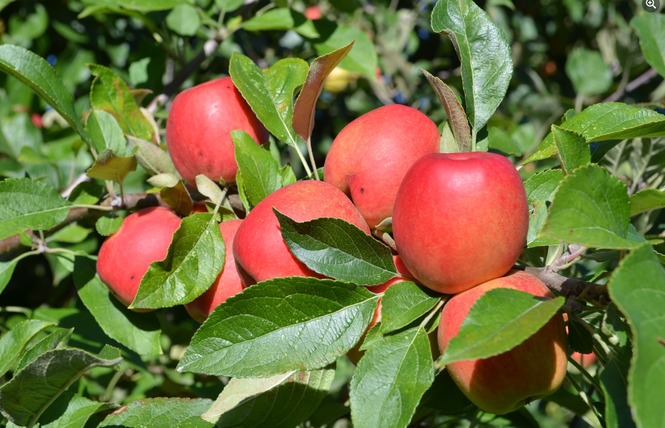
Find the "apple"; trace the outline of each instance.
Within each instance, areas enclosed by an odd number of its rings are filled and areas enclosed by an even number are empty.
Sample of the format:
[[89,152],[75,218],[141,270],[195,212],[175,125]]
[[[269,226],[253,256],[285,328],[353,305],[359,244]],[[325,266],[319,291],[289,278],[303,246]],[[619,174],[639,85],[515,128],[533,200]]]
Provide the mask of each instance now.
[[166,256],[174,234],[181,224],[181,218],[168,208],[157,206],[138,210],[127,216],[119,229],[102,243],[97,257],[97,270],[100,278],[108,286],[110,290],[125,306],[129,306],[135,297],[142,279],[152,262],[163,260]]
[[[565,323],[562,314],[558,313],[532,336],[516,347],[504,353],[489,358],[454,362],[447,365],[447,370],[462,392],[475,404],[484,411],[500,415],[514,411],[533,400],[549,395],[558,389],[565,377],[567,364]],[[505,276],[486,282],[454,296],[446,303],[443,309],[438,330],[438,342],[442,355],[451,339],[456,336],[472,305],[489,290],[499,288],[509,288],[523,291],[542,298],[554,298],[547,286],[536,277],[523,271],[512,271]]]
[[439,152],[440,133],[435,123],[419,110],[407,106],[395,104],[381,107],[371,111],[357,118],[344,127],[334,140],[326,157],[324,168],[324,180],[334,185],[347,194],[363,215],[370,228],[374,228],[385,218],[392,216],[395,199],[400,184],[407,171],[418,159],[427,154]]
[[219,227],[226,246],[225,260],[222,270],[214,282],[208,290],[193,301],[185,305],[185,308],[192,318],[201,323],[203,323],[210,313],[220,304],[230,297],[235,295],[241,292],[243,288],[241,279],[237,271],[232,249],[234,238],[242,220],[237,219],[235,220],[230,220],[220,223]]
[[245,286],[251,285],[257,282],[280,277],[297,276],[315,276],[320,277],[293,256],[281,235],[278,219],[274,213],[273,208],[296,221],[301,222],[323,217],[342,219],[358,227],[369,234],[369,229],[361,214],[344,193],[327,182],[307,180],[288,185],[272,193],[256,205],[248,214],[238,229],[233,246],[233,250],[237,268]]
[[241,130],[246,132],[260,145],[268,140],[268,133],[234,85],[230,77],[222,77],[203,83],[180,92],[174,99],[169,111],[166,124],[166,139],[170,155],[178,172],[188,184],[195,185],[195,177],[201,173],[216,182],[223,181],[227,183],[235,182],[238,165],[235,159],[234,146],[230,134],[232,130]]
[[508,159],[498,154],[484,152],[428,154],[416,161],[406,174],[397,192],[392,221],[393,233],[397,251],[408,269],[422,284],[440,293],[449,294],[459,293],[486,281],[502,276],[512,268],[524,247],[528,226],[528,205],[524,185],[516,169]]

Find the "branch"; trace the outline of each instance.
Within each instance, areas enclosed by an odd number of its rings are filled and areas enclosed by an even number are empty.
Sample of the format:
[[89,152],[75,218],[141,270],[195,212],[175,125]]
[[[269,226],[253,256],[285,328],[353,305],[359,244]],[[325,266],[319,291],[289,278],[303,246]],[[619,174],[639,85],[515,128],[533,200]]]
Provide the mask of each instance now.
[[658,75],[657,70],[651,68],[636,78],[625,85],[620,87],[613,93],[605,99],[604,98],[603,102],[608,102],[617,101],[627,93],[631,92],[641,86],[647,83],[652,79]]
[[547,285],[551,289],[565,297],[571,309],[579,309],[580,301],[585,301],[597,306],[605,307],[611,302],[606,285],[601,285],[577,279],[565,277],[555,272],[548,267],[525,267],[524,271],[537,277]]

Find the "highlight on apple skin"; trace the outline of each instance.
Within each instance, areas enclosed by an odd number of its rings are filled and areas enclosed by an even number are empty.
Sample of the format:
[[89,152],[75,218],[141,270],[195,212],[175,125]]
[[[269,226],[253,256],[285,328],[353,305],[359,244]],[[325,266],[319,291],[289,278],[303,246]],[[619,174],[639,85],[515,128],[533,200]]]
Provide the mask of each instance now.
[[186,310],[192,318],[202,324],[212,311],[219,305],[224,302],[229,298],[239,293],[243,290],[242,282],[237,271],[232,249],[236,232],[243,220],[239,219],[225,221],[219,224],[220,231],[226,247],[224,264],[222,270],[209,289],[193,301],[185,305]]
[[502,276],[509,271],[517,260],[525,244],[528,227],[528,204],[524,185],[516,169],[508,159],[498,154],[482,152],[464,153],[439,153],[422,156],[407,172],[398,190],[393,213],[392,224],[396,248],[405,265],[419,282],[437,292],[445,294],[456,294],[489,280]]
[[227,183],[235,182],[238,167],[235,157],[234,146],[229,132],[241,129],[251,136],[256,143],[263,144],[268,140],[268,132],[260,122],[233,83],[230,77],[223,77],[203,83],[180,92],[174,99],[169,111],[166,124],[166,137],[169,153],[178,172],[188,184],[195,185],[195,177],[201,173],[216,182],[223,181]]
[[415,108],[397,104],[380,107],[362,115],[346,125],[333,141],[325,160],[324,169],[324,180],[334,185],[347,194],[356,205],[372,230],[384,219],[392,216],[394,202],[400,184],[407,171],[418,159],[427,154],[438,152],[440,135],[437,125],[427,116]]
[[247,215],[237,232],[233,246],[233,250],[238,272],[245,286],[273,278],[295,276],[320,276],[308,268],[292,254],[282,237],[278,220],[272,208],[296,221],[301,222],[324,217],[342,219],[356,226],[369,235],[370,230],[362,216],[346,195],[334,186],[328,183],[320,181],[306,180],[288,185],[272,193],[256,205]]
[[141,281],[152,262],[163,260],[166,256],[174,234],[180,226],[182,219],[171,210],[165,207],[158,206],[138,210],[128,215],[124,220],[120,228],[103,242],[98,253],[97,270],[100,278],[123,305],[129,306],[134,299]]
[[[469,360],[450,363],[446,367],[451,376],[462,392],[483,411],[501,415],[514,411],[534,400],[549,395],[558,389],[565,378],[567,366],[567,340],[563,315],[557,314],[532,336],[516,347],[504,353],[484,359]],[[442,312],[438,332],[438,344],[443,355],[451,339],[456,336],[472,305],[489,290],[499,288],[509,288],[524,291],[542,298],[554,298],[547,286],[536,277],[523,271],[511,271],[507,275],[487,282],[452,297],[445,305]]]

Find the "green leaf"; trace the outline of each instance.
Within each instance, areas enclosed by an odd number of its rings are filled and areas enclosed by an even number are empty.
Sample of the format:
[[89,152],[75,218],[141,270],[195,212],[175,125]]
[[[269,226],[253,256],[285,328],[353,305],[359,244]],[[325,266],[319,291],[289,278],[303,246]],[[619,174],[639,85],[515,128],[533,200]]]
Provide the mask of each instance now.
[[280,163],[265,148],[259,145],[246,133],[240,130],[231,131],[231,135],[235,148],[235,155],[238,165],[238,173],[242,176],[241,183],[244,192],[251,206],[255,206],[268,195],[282,187],[283,183]]
[[153,141],[157,140],[153,127],[141,111],[132,93],[126,83],[116,74],[110,69],[96,64],[92,64],[88,66],[95,77],[92,84],[90,92],[90,97],[91,103],[94,109],[102,110],[113,115],[122,128],[124,133],[134,137],[146,140]]
[[127,136],[127,141],[129,145],[134,151],[139,164],[145,168],[150,174],[169,173],[180,177],[168,153],[157,145],[151,142],[138,138]]
[[311,137],[314,125],[314,115],[317,101],[323,88],[323,83],[325,79],[334,68],[346,57],[353,46],[353,41],[347,45],[315,59],[310,66],[305,83],[295,103],[293,117],[293,127],[296,133],[305,141],[309,141]]
[[473,129],[478,131],[485,125],[505,96],[512,73],[513,64],[511,50],[504,34],[483,10],[470,0],[437,1],[432,13],[431,22],[432,29],[436,32],[443,32],[451,39],[461,63],[462,79],[467,114]]
[[611,299],[627,318],[632,332],[633,342],[633,356],[628,379],[628,396],[631,409],[637,426],[660,426],[665,418],[665,410],[660,399],[660,392],[665,381],[665,317],[662,309],[665,302],[665,269],[659,262],[652,248],[647,245],[642,245],[626,256],[611,277],[608,287]]
[[70,203],[59,195],[57,191],[46,183],[25,178],[0,180],[0,240],[27,230],[45,230],[55,226],[64,221],[71,207]]
[[6,262],[0,262],[0,294],[3,291],[11,279],[16,266],[18,263],[19,259],[15,258]]
[[78,296],[97,322],[106,335],[140,355],[147,358],[159,356],[162,352],[160,340],[161,334],[159,321],[154,313],[137,313],[122,306],[96,274],[96,267],[95,262],[88,258],[76,257],[74,262],[73,279],[78,292]]
[[630,196],[630,215],[631,217],[638,214],[656,209],[665,208],[665,190],[651,189],[645,189]]
[[111,151],[107,150],[99,155],[91,167],[87,170],[86,174],[90,177],[102,180],[111,180],[120,183],[122,183],[127,175],[131,172],[136,170],[137,165],[137,161],[136,157],[132,156],[127,157],[114,155]]
[[600,95],[606,92],[610,87],[612,83],[612,74],[608,66],[604,61],[600,53],[583,48],[577,48],[572,50],[567,58],[565,68],[567,76],[569,77],[577,94],[589,96]]
[[218,226],[211,213],[196,213],[183,219],[181,225],[174,235],[167,256],[163,261],[153,262],[142,279],[136,296],[129,308],[135,309],[155,309],[189,303],[205,292],[212,284],[222,270],[225,258],[225,245]]
[[58,397],[54,402],[43,414],[40,420],[40,428],[84,428],[91,416],[100,411],[113,408],[111,403],[105,403],[94,401],[84,397],[75,395],[71,391],[67,391]]
[[235,85],[260,120],[268,130],[280,140],[293,145],[297,140],[295,132],[292,125],[294,92],[304,84],[307,75],[308,65],[303,59],[283,59],[278,61],[265,71],[261,69],[249,58],[234,51],[231,57],[229,71]]
[[468,315],[464,320],[457,335],[451,339],[441,359],[441,364],[447,364],[457,361],[486,358],[501,354],[510,350],[522,343],[543,327],[561,308],[565,301],[563,297],[557,297],[553,299],[545,299],[537,298],[530,294],[519,290],[500,288],[490,290],[481,296],[471,308]]
[[201,20],[196,8],[188,4],[180,4],[172,9],[166,17],[166,23],[169,28],[178,34],[185,36],[194,36],[201,26]]
[[195,334],[178,366],[178,370],[210,374],[243,377],[266,377],[294,370],[310,370],[324,367],[343,355],[358,342],[368,325],[376,307],[378,296],[361,287],[330,280],[321,280],[309,277],[290,277],[264,281],[246,289],[217,307]]
[[53,401],[65,391],[86,372],[94,367],[110,367],[119,363],[122,358],[101,358],[83,351],[75,349],[56,349],[43,354],[32,363],[19,372],[9,381],[0,388],[0,407],[2,414],[15,424],[32,426],[36,423],[40,416]]
[[471,133],[467,116],[464,110],[452,89],[437,77],[422,69],[423,73],[436,93],[444,108],[448,117],[448,123],[456,141],[457,148],[456,152],[468,152],[471,148]]
[[341,219],[327,218],[321,218],[303,222],[297,222],[273,209],[279,221],[282,235],[291,252],[310,269],[325,276],[361,285],[376,285],[381,284],[398,275],[396,270],[390,249],[355,226]]
[[123,219],[122,217],[105,217],[101,217],[96,221],[95,226],[96,231],[102,236],[109,236],[119,230],[120,226],[122,225]]
[[414,283],[409,281],[405,281],[390,286],[385,292],[381,302],[381,314],[380,333],[385,334],[399,329],[408,325],[427,313],[440,301],[440,298],[432,295]]
[[488,147],[491,149],[497,150],[507,155],[520,156],[522,151],[518,143],[508,133],[501,129],[496,127],[488,127]]
[[556,126],[552,125],[551,129],[555,142],[560,160],[563,168],[566,173],[571,173],[575,168],[587,165],[591,162],[591,155],[589,147],[586,143],[585,139],[580,135]]
[[31,320],[29,319],[21,322],[4,334],[0,340],[0,377],[4,376],[7,372],[11,370],[21,357],[27,346],[37,334],[46,328],[55,324],[39,320]]
[[256,32],[267,31],[277,31],[294,30],[302,34],[307,37],[316,37],[318,33],[311,21],[308,21],[306,17],[301,13],[292,9],[284,7],[277,7],[253,17],[243,23],[242,28],[248,31]]
[[630,24],[637,32],[642,52],[647,63],[657,71],[661,76],[665,77],[665,16],[661,13],[643,13],[635,16],[631,21]]
[[214,426],[209,422],[202,420],[201,416],[211,404],[212,400],[201,398],[197,399],[181,398],[148,398],[130,402],[125,408],[106,417],[98,427],[121,427],[132,428],[155,427],[173,427],[204,428]]
[[66,346],[71,336],[74,329],[72,328],[64,329],[66,328],[55,327],[52,332],[48,333],[45,337],[35,343],[31,343],[30,346],[22,356],[16,367],[16,371],[17,371],[28,365],[38,358],[42,354],[54,349]]
[[636,247],[640,243],[630,239],[628,232],[630,206],[626,187],[620,180],[610,175],[605,168],[593,164],[579,168],[562,180],[553,200],[548,217],[541,231],[540,236],[570,243],[574,243],[593,248],[622,249]]
[[130,156],[133,154],[131,149],[127,145],[125,137],[122,129],[114,116],[103,110],[93,109],[88,117],[86,124],[86,129],[97,152],[101,153],[107,150],[111,151],[118,156]]
[[181,4],[183,0],[112,0],[112,3],[120,6],[126,9],[144,12],[151,12],[171,9]]
[[538,201],[552,201],[556,190],[564,176],[562,170],[558,169],[548,169],[535,174],[528,178],[525,182],[525,189],[527,194],[528,202],[531,203]]
[[351,50],[339,64],[340,67],[349,71],[360,73],[372,82],[376,77],[376,68],[378,65],[378,57],[374,43],[362,29],[345,25],[336,25],[329,34],[322,38],[315,40],[314,47],[316,51],[317,55],[321,56],[332,52],[348,45],[353,42],[353,47]]
[[[595,104],[576,114],[561,124],[560,128],[582,135],[587,143],[611,140],[618,140],[645,137],[660,137],[665,136],[665,115],[650,109],[638,107],[617,102]],[[548,158],[556,154],[557,150],[553,135],[550,133],[541,143],[537,150],[521,163],[527,163]]]
[[49,65],[47,61],[30,51],[21,47],[9,44],[0,45],[0,70],[17,78],[29,87],[58,112],[87,143],[89,138],[75,109],[73,97],[53,68]]
[[417,327],[392,336],[386,337],[372,345],[360,360],[351,381],[350,390],[351,414],[353,426],[357,428],[374,428],[407,427],[413,416],[422,396],[434,381],[434,371],[428,335],[423,328]]
[[235,378],[231,379],[213,405],[202,417],[218,426],[229,427],[262,427],[266,426],[287,428],[296,426],[305,421],[318,406],[326,395],[336,373],[332,368],[312,371],[307,371],[277,375],[267,378]]

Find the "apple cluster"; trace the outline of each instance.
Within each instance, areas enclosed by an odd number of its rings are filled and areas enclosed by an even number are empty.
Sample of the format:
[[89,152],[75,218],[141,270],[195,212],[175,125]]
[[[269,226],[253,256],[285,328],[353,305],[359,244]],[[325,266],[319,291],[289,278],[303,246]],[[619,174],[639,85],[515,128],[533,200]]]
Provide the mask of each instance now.
[[[334,139],[324,163],[324,181],[301,180],[269,194],[241,219],[220,222],[220,230],[227,247],[224,267],[212,287],[185,308],[200,323],[222,302],[253,284],[278,277],[303,276],[321,277],[292,255],[282,236],[274,209],[299,222],[325,217],[345,220],[370,236],[376,229],[392,231],[395,264],[400,275],[381,285],[368,288],[379,294],[398,281],[413,281],[446,297],[435,339],[442,354],[452,337],[456,336],[472,305],[486,292],[499,287],[524,291],[542,299],[554,297],[539,278],[513,268],[525,244],[528,225],[528,205],[523,183],[513,164],[502,155],[488,152],[440,153],[440,133],[436,124],[422,112],[404,105],[387,105],[368,112],[348,124]],[[168,149],[177,170],[188,185],[195,185],[195,178],[199,173],[228,186],[235,182],[237,170],[230,130],[245,130],[259,145],[267,141],[268,133],[228,77],[217,79],[181,92],[174,100],[167,119],[166,134]],[[566,336],[563,317],[559,314],[523,343],[509,351],[489,358],[451,363],[445,367],[464,394],[482,410],[497,414],[512,412],[532,400],[554,392],[562,383],[566,370]],[[119,230],[101,245],[97,264],[100,277],[123,304],[130,305],[150,264],[164,258],[182,219],[166,207],[141,209],[127,216]],[[380,321],[382,309],[379,303],[370,327]],[[355,362],[362,354],[356,347],[348,356]]]

